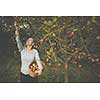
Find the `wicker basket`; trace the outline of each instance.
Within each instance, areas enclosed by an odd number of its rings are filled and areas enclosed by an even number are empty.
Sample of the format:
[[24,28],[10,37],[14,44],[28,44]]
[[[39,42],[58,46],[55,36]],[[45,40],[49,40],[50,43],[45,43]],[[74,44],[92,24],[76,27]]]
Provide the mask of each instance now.
[[35,77],[38,76],[38,69],[39,71],[38,67],[37,62],[34,60],[29,66],[28,72],[31,77]]

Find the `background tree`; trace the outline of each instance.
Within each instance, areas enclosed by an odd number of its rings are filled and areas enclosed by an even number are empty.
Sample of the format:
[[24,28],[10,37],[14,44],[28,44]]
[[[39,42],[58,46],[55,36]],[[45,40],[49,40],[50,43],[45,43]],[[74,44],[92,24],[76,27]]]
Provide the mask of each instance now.
[[[19,52],[18,51],[16,45],[14,33],[15,29],[14,28],[14,21],[17,21],[17,25],[18,25],[21,38],[23,42],[30,36],[34,38],[35,43],[34,48],[38,49],[40,53],[40,56],[45,65],[45,68],[43,74],[40,78],[39,82],[68,82],[68,78],[69,78],[69,82],[100,82],[100,70],[99,72],[100,61],[100,17],[94,17],[96,16],[90,17],[83,17],[85,16],[80,17],[76,16],[77,17],[71,16],[66,17],[58,16],[30,16],[19,16],[15,17],[4,17],[2,18],[3,32],[7,34],[8,34],[8,38],[6,34],[5,37],[9,40],[8,47],[8,56],[12,57],[11,58],[10,61],[12,61],[10,65],[9,63],[7,64],[11,67],[7,68],[12,70],[10,72],[14,71],[8,75],[8,71],[6,74],[9,76],[11,75],[11,79],[12,79],[16,81],[16,79],[19,79],[19,71],[20,67],[15,67],[16,65],[15,64],[20,62],[20,59],[18,59]],[[13,62],[12,59],[13,56],[16,59]],[[12,67],[12,62],[14,63]],[[7,78],[4,79],[7,80]],[[9,77],[8,78],[9,81]]]

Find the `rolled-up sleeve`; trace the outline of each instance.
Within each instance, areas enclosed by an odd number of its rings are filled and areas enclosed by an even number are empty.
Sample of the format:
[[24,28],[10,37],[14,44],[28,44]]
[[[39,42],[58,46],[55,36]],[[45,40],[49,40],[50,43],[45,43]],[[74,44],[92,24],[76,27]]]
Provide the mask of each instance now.
[[16,36],[17,47],[18,47],[20,53],[23,49],[23,46],[21,40],[20,41],[19,36]]
[[43,67],[41,63],[41,62],[38,51],[36,51],[35,55],[35,59],[39,67],[39,69],[43,69]]

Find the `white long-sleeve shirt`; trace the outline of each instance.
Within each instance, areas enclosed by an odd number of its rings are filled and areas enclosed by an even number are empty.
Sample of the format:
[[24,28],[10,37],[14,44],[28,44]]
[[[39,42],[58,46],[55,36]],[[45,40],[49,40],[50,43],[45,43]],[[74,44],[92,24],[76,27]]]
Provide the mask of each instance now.
[[16,40],[18,48],[21,54],[21,72],[26,75],[28,74],[28,68],[32,61],[35,59],[39,67],[39,69],[42,69],[42,65],[40,59],[38,51],[36,49],[32,49],[32,52],[28,52],[26,47],[23,47],[23,46],[19,38],[19,36],[16,36]]

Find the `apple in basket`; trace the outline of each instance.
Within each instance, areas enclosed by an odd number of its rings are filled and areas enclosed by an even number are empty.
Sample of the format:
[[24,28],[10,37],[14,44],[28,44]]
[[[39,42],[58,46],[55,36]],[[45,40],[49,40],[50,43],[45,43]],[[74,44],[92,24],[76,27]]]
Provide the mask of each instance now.
[[38,66],[36,62],[37,61],[33,61],[29,66],[29,71],[28,69],[29,74],[31,77],[35,77],[38,76]]

